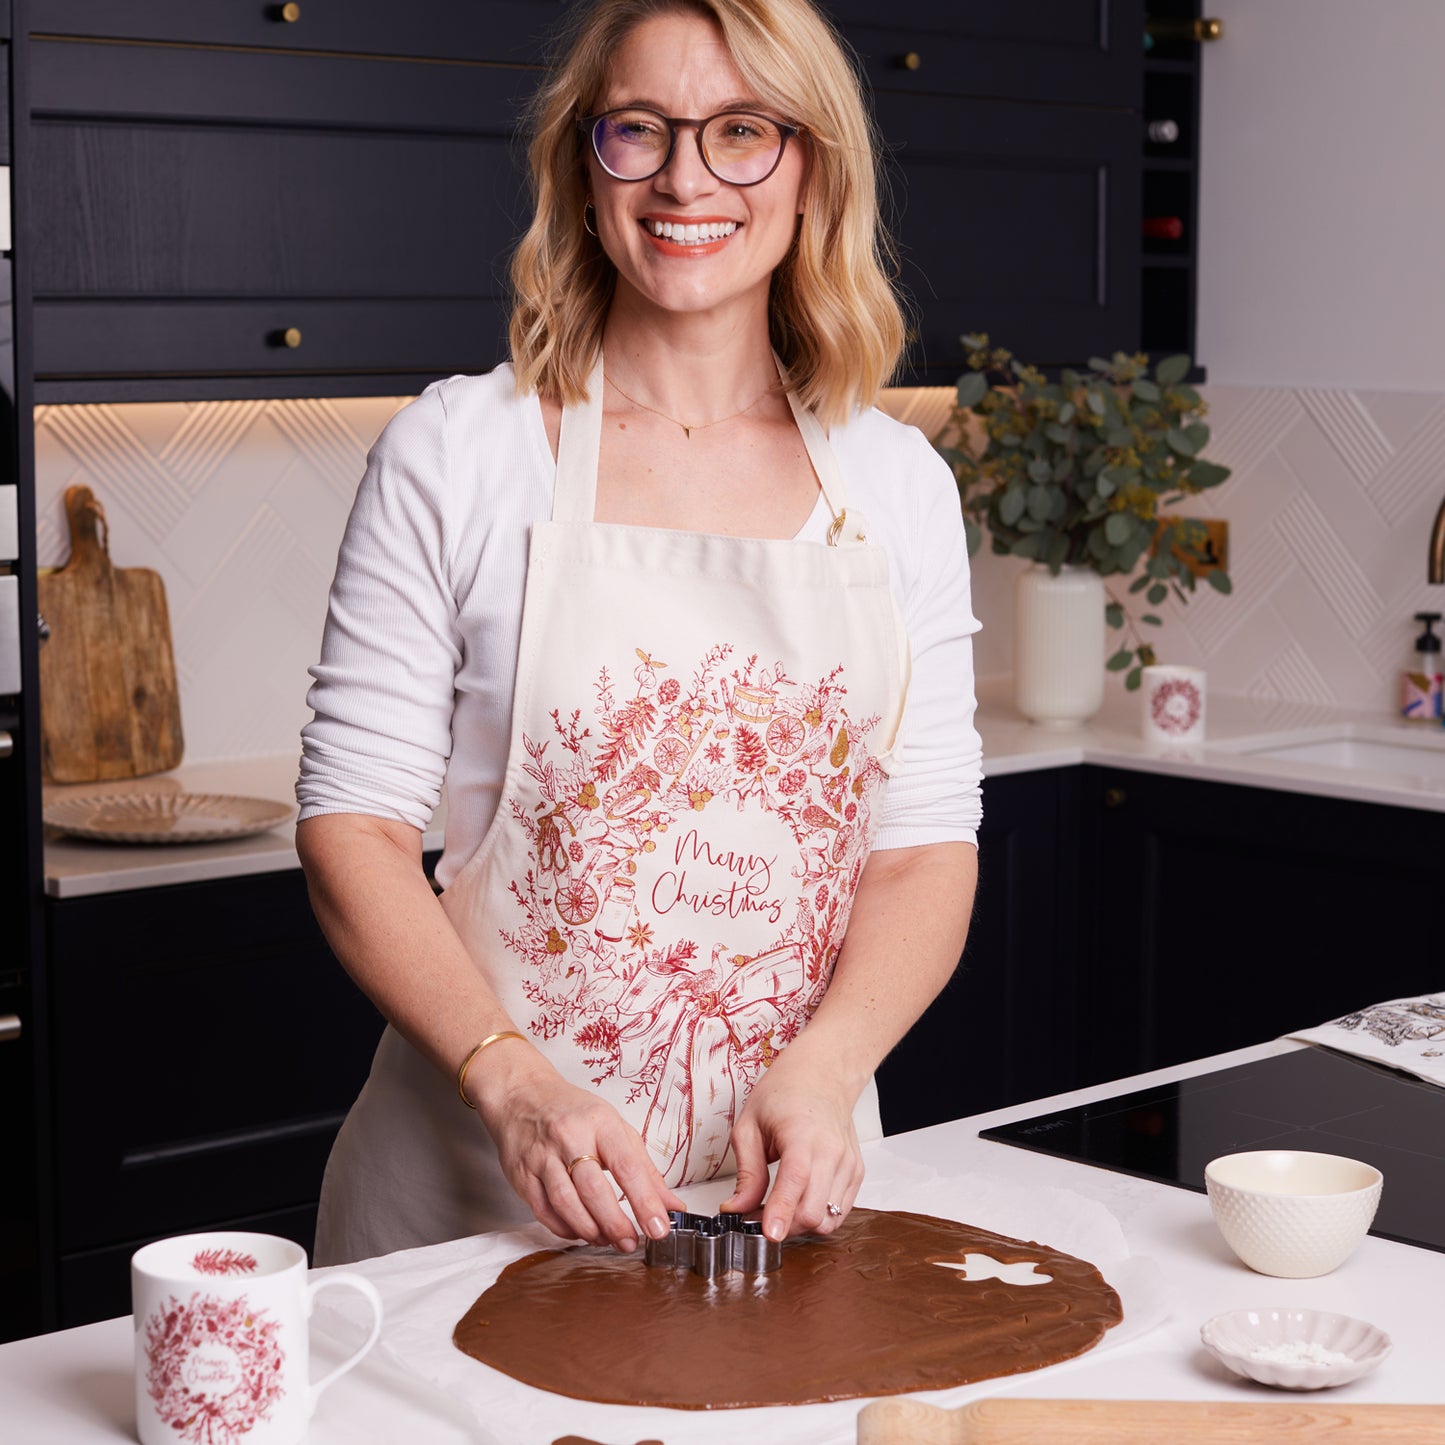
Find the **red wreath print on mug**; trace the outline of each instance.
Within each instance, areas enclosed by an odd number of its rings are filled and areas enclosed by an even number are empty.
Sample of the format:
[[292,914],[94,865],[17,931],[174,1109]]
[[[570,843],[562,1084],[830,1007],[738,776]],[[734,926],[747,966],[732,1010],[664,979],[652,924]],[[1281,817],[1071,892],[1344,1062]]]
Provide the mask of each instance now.
[[1198,721],[1201,711],[1201,698],[1197,685],[1188,679],[1168,679],[1159,684],[1151,698],[1151,712],[1154,723],[1162,731],[1176,735],[1189,732]]
[[252,1307],[244,1295],[231,1300],[197,1293],[186,1304],[172,1297],[146,1321],[147,1390],[162,1421],[176,1431],[175,1439],[188,1445],[235,1445],[264,1419],[284,1392],[280,1373],[286,1357],[277,1339],[280,1322]]

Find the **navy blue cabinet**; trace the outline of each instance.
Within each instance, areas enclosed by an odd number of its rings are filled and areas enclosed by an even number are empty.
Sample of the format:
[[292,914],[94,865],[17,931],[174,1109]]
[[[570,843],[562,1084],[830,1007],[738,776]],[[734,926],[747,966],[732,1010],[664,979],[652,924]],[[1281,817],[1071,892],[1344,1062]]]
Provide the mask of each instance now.
[[306,3],[294,24],[277,18],[285,7],[150,1],[119,7],[88,0],[37,0],[29,51],[34,182],[29,220],[33,238],[36,395],[48,401],[206,396],[411,393],[439,374],[487,369],[501,354],[505,327],[505,263],[524,216],[513,140],[519,111],[536,83],[541,31],[562,12],[558,0],[479,0],[458,4]]
[[1079,1034],[1070,1025],[1077,1016],[1083,983],[1079,943],[1079,908],[1072,845],[1079,835],[1080,770],[1055,770],[992,777],[985,781],[985,816],[979,839],[979,877],[974,913],[964,953],[951,983],[877,1072],[884,1129],[890,1135],[1075,1087],[1081,1068]]
[[1081,767],[987,778],[975,913],[966,949],[952,983],[878,1071],[885,1129],[895,1133],[1251,1045],[1386,999],[1445,989],[1445,976],[1429,923],[1445,860],[1445,814],[1114,769]]
[[916,0],[891,8],[864,0],[828,0],[828,7],[862,61],[886,147],[895,198],[902,279],[918,317],[909,353],[910,380],[918,384],[952,384],[965,367],[964,333],[983,331],[1037,365],[1056,366],[1140,345],[1143,56],[1143,0],[1019,0],[1006,6],[959,5],[953,0]]
[[[309,0],[298,6],[232,4],[227,0],[34,0],[29,58],[34,182],[28,224],[35,241],[35,368],[39,401],[412,393],[439,374],[486,369],[504,356],[507,258],[527,216],[516,121],[539,76],[545,37],[567,10],[566,0],[422,0],[402,7],[375,0]],[[961,333],[984,328],[1032,360],[1053,365],[1140,343],[1142,0],[1020,0],[1008,6],[958,6],[951,0],[912,0],[885,13],[869,0],[829,0],[872,90],[896,202],[902,283],[913,301],[909,380],[951,383],[964,367]]]
[[68,1327],[128,1311],[128,1261],[135,1248],[153,1237],[213,1227],[247,1228],[285,1235],[311,1248],[321,1177],[334,1135],[366,1075],[383,1021],[333,958],[312,915],[299,869],[255,876],[49,902],[47,923],[54,1047],[55,1255],[59,1326]]
[[1088,944],[1093,958],[1089,1042],[1083,1068],[1089,1082],[1164,1066],[1260,1042],[1376,1002],[1445,988],[1445,974],[1431,916],[1445,865],[1445,814],[1119,770],[1085,768],[1081,880],[1092,918]]
[[967,365],[963,334],[981,331],[1033,363],[1051,368],[1140,346],[1140,216],[1138,114],[1133,110],[1003,102],[959,96],[918,96],[881,91],[874,97],[878,119],[892,150],[903,208],[898,228],[902,278],[917,317],[909,352],[910,382],[921,385],[953,384]]

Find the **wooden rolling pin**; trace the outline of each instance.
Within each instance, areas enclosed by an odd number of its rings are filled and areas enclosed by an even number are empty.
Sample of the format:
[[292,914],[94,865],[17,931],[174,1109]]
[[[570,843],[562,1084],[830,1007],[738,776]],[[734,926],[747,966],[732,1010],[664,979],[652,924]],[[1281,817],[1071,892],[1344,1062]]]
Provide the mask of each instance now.
[[1332,1403],[1313,1394],[1284,1403],[1143,1401],[989,1398],[950,1411],[908,1398],[881,1399],[866,1406],[858,1416],[857,1445],[1167,1445],[1252,1445],[1261,1440],[1329,1442],[1333,1445],[1445,1445],[1445,1406]]

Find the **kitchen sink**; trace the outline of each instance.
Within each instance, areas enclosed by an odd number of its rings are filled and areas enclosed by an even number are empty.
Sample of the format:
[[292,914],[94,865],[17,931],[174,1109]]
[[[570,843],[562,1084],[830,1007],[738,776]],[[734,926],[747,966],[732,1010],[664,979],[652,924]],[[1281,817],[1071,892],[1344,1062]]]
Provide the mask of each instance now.
[[1395,729],[1377,731],[1358,727],[1348,727],[1329,734],[1286,741],[1277,739],[1266,743],[1246,742],[1231,749],[1245,755],[1282,761],[1297,762],[1350,770],[1394,774],[1445,782],[1445,729],[1437,729],[1418,738],[1403,736]]

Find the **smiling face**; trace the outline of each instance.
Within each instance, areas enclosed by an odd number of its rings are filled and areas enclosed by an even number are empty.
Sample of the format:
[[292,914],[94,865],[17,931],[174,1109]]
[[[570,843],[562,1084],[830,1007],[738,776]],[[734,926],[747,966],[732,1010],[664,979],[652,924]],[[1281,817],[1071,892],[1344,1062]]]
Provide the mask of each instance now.
[[[720,181],[704,166],[693,128],[680,129],[671,160],[658,174],[644,181],[621,181],[606,172],[588,145],[588,173],[599,241],[619,273],[614,305],[630,310],[697,315],[739,313],[766,317],[770,277],[793,243],[802,195],[806,159],[799,139],[788,140],[776,172],[759,184],[740,188]],[[637,24],[618,48],[593,110],[600,112],[627,106],[645,107],[669,116],[700,118],[733,109],[774,114],[741,76],[716,25],[697,14],[674,12]]]

